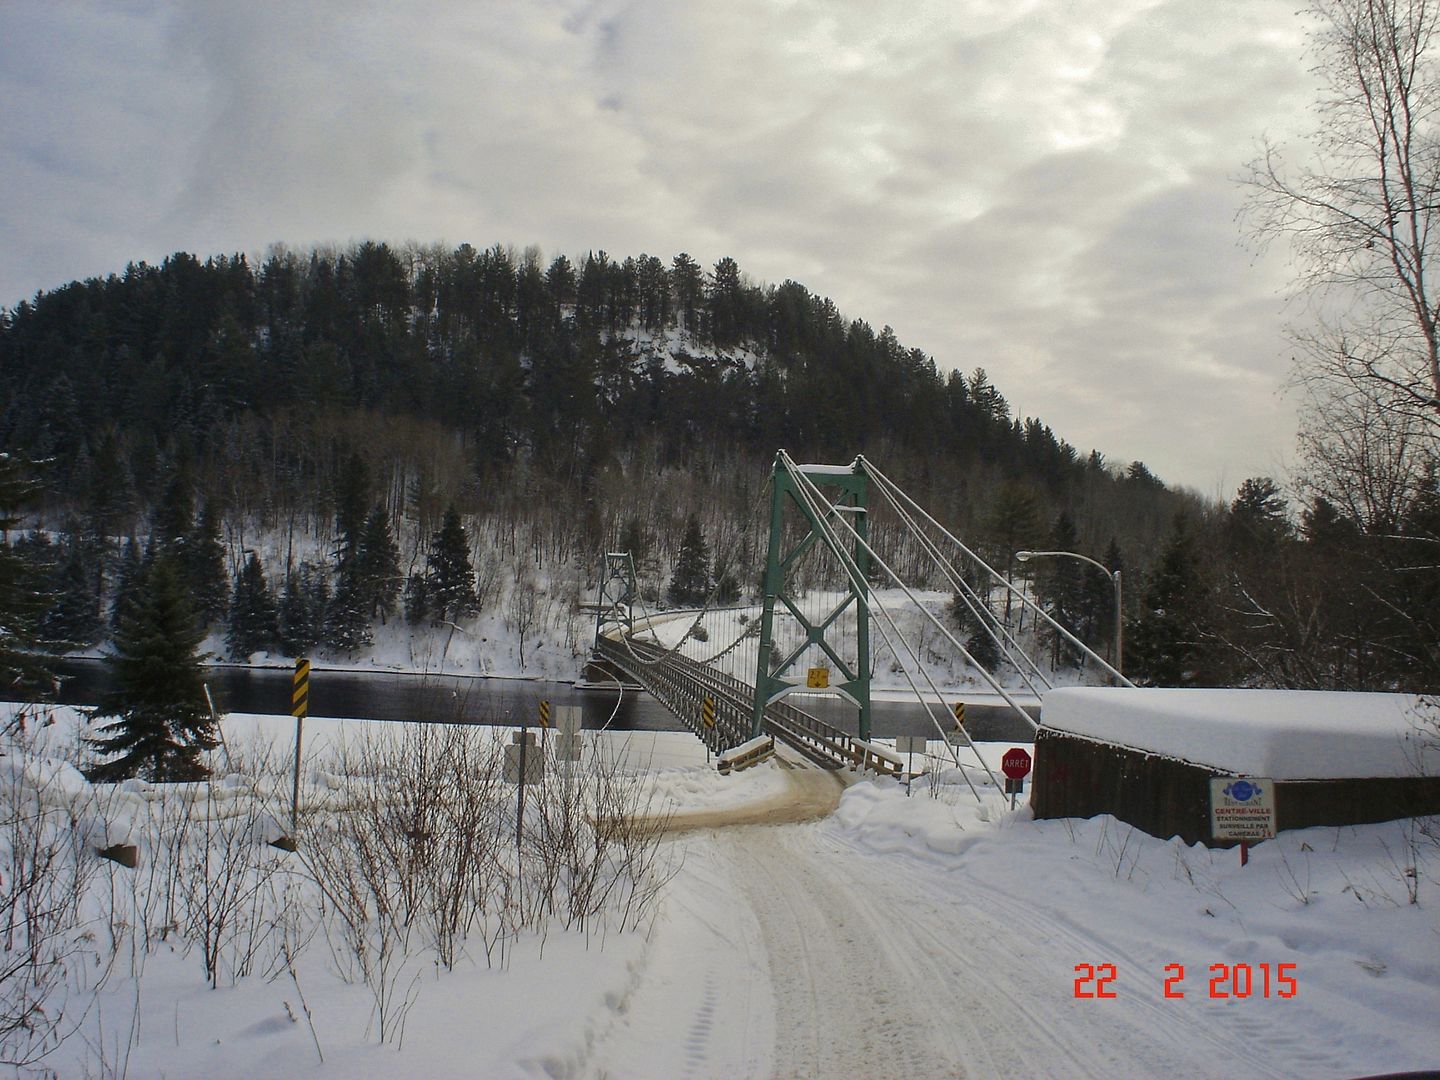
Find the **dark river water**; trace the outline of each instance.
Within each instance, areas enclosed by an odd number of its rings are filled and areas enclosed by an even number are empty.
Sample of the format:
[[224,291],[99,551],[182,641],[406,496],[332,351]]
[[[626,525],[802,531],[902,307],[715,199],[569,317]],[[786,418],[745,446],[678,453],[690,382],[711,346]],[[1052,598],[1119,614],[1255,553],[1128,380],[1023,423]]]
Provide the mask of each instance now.
[[[608,689],[579,689],[568,683],[504,679],[311,669],[309,715],[322,717],[511,725],[527,718],[534,723],[540,701],[582,707],[585,728],[602,728],[616,710],[617,691]],[[289,669],[218,666],[206,668],[206,679],[219,710],[226,712],[289,714],[292,674]],[[1034,733],[1007,707],[967,702],[967,729],[976,741],[1031,741]],[[65,704],[94,705],[108,684],[108,669],[101,660],[64,660],[55,665],[62,678],[60,701]],[[685,731],[677,719],[646,693],[627,692],[620,696],[619,711],[611,727],[627,730]],[[935,735],[924,709],[917,703],[876,701],[872,705],[873,736],[885,738],[901,735]],[[855,731],[855,710],[836,699],[792,698],[798,706],[842,730]]]

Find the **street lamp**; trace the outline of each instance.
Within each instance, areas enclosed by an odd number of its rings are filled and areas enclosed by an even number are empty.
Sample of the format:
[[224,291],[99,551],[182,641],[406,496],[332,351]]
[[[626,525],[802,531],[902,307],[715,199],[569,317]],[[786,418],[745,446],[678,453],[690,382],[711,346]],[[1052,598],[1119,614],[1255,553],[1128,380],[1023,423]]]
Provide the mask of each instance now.
[[1014,553],[1017,561],[1026,562],[1033,558],[1044,557],[1068,557],[1080,560],[1101,570],[1112,581],[1114,592],[1115,614],[1114,643],[1115,671],[1123,676],[1123,599],[1121,570],[1112,571],[1096,560],[1078,553],[1065,551],[1032,551],[1024,550]]

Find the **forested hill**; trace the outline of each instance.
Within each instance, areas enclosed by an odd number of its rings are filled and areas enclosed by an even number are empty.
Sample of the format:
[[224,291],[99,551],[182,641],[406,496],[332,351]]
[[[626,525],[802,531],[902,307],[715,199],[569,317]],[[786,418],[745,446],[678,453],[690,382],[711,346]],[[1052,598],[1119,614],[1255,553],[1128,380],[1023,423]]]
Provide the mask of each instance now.
[[[200,259],[187,254],[52,290],[5,313],[0,339],[0,446],[56,459],[53,486],[75,497],[96,472],[127,471],[144,510],[175,460],[194,460],[203,486],[231,503],[250,481],[224,475],[265,441],[265,455],[288,458],[273,479],[289,486],[339,466],[332,449],[310,445],[306,429],[342,439],[355,431],[345,418],[365,415],[364,436],[350,439],[366,455],[422,426],[464,460],[437,471],[453,482],[490,481],[520,461],[553,478],[586,488],[616,455],[650,447],[668,464],[742,453],[765,462],[779,445],[806,459],[842,461],[863,450],[882,461],[917,457],[981,503],[995,480],[1021,480],[1054,509],[1075,502],[1080,489],[1126,485],[1150,495],[1163,487],[1140,464],[1113,478],[1097,453],[1079,453],[1039,420],[1011,417],[1006,400],[977,364],[970,376],[938,369],[934,360],[790,281],[778,286],[753,285],[729,257],[707,272],[687,255],[612,259],[598,251],[573,264],[565,255],[545,264],[536,251],[418,248],[365,243],[347,251],[273,252],[256,268],[243,256]],[[255,492],[269,502],[291,492]]]
[[[444,565],[469,566],[476,618],[514,612],[538,592],[574,646],[574,616],[602,551],[620,547],[636,553],[645,594],[661,597],[687,532],[716,554],[712,575],[736,595],[754,588],[765,537],[757,510],[777,447],[807,461],[846,462],[862,452],[1007,572],[1019,548],[1056,546],[1144,569],[1182,511],[1206,515],[1196,496],[1169,490],[1139,463],[1111,470],[1097,452],[1080,453],[1039,420],[1018,418],[978,364],[965,376],[793,283],[757,286],[727,257],[706,271],[688,256],[541,260],[537,252],[362,245],[346,251],[271,252],[258,267],[242,256],[201,259],[185,254],[50,291],[5,313],[0,332],[0,450],[34,466],[43,490],[26,551],[45,567],[56,597],[45,631],[55,642],[94,644],[115,625],[144,550],[176,553],[205,623],[223,628],[227,604],[282,602],[283,645],[293,653],[317,643],[351,653],[402,607],[416,625],[453,625],[452,604],[432,609]],[[1113,622],[1105,580],[1096,577],[1075,615],[1077,630],[1102,635]],[[871,541],[892,566],[915,566],[900,527],[876,516]],[[276,638],[242,631],[229,652],[242,657]]]

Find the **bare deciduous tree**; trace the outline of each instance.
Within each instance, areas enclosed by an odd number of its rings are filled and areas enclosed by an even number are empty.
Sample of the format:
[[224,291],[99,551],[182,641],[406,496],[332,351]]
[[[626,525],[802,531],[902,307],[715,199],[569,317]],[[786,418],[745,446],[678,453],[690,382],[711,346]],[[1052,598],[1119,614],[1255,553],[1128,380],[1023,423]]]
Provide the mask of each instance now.
[[1300,265],[1298,289],[1316,303],[1314,325],[1295,334],[1304,356],[1296,376],[1319,397],[1359,406],[1362,401],[1424,418],[1432,433],[1440,427],[1440,304],[1432,278],[1440,217],[1440,147],[1437,142],[1440,96],[1434,48],[1440,21],[1440,5],[1428,0],[1312,0],[1307,12],[1314,22],[1309,47],[1324,86],[1308,164],[1293,165],[1268,141],[1245,177],[1251,193],[1246,216],[1259,244],[1287,237]]

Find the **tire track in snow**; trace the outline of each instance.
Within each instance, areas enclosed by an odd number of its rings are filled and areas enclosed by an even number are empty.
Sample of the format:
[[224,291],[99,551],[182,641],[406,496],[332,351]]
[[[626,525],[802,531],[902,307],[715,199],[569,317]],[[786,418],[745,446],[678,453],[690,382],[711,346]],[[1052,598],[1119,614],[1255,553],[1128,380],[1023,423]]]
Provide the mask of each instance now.
[[[964,877],[961,865],[946,872],[906,861],[907,895],[869,904],[874,914],[904,928],[912,947],[896,950],[904,955],[947,957],[954,970],[986,979],[982,992],[967,995],[984,1022],[962,1010],[959,1022],[974,1034],[986,1070],[1041,1076],[1063,1063],[1066,1076],[1102,1078],[1120,1075],[1194,1075],[1197,1067],[1223,1071],[1236,1067],[1248,1077],[1286,1077],[1292,1072],[1272,1067],[1274,1045],[1263,1055],[1236,1044],[1235,1033],[1192,1010],[1182,1015],[1181,1006],[1202,1003],[1166,1000],[1161,993],[1163,974],[1124,942],[1109,939],[1063,917],[1037,908],[1028,899]],[[895,878],[896,864],[826,830],[816,830],[816,844],[828,844],[843,859],[859,897],[883,896],[886,882]],[[1124,1002],[1073,997],[1073,965],[1078,961],[1109,962],[1133,978]],[[1134,975],[1153,976],[1153,997],[1134,991]],[[946,984],[944,971],[930,965],[937,986]],[[982,1063],[972,1058],[971,1067],[979,1071]],[[1251,1024],[1236,1025],[1249,1034]]]
[[872,920],[851,903],[848,891],[821,862],[798,855],[781,838],[793,829],[749,828],[725,832],[717,846],[736,866],[736,877],[760,925],[775,1003],[775,1077],[785,1080],[892,1076],[963,1077],[953,1041],[937,1030],[923,990],[890,961]]

